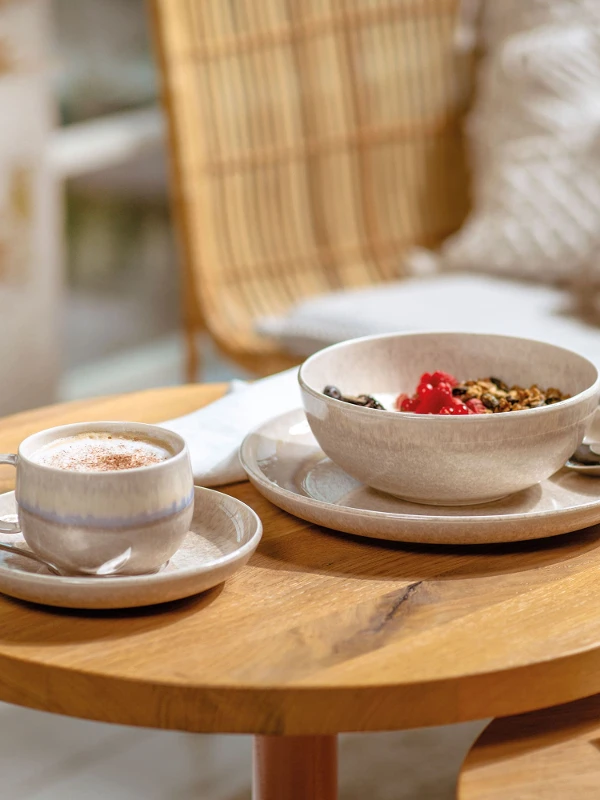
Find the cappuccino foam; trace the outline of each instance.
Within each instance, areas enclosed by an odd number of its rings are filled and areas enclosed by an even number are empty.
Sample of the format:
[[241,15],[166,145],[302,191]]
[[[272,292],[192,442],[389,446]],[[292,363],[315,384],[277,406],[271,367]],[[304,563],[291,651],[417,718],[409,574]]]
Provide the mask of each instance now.
[[86,432],[80,434],[55,440],[41,447],[30,456],[30,460],[41,465],[71,471],[111,471],[132,469],[166,461],[172,454],[169,450],[158,442],[133,435],[113,434],[106,432]]

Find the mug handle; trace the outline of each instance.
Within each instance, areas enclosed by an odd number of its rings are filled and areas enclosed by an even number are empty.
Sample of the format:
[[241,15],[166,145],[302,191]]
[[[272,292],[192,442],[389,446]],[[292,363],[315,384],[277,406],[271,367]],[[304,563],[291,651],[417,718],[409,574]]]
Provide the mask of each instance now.
[[[13,523],[0,520],[0,533],[20,533],[21,529],[18,523]],[[17,454],[0,454],[0,465],[4,464],[14,466],[16,467],[18,458]]]

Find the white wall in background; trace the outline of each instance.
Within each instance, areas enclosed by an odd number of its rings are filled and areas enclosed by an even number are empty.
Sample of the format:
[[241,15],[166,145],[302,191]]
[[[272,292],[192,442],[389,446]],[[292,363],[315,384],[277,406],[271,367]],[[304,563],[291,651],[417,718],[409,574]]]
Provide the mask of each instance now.
[[48,54],[50,37],[50,10],[47,0],[1,0],[0,5],[0,408],[0,414],[51,402],[55,399],[59,374],[61,275],[60,254],[62,230],[60,190],[49,166],[47,155],[51,132],[55,124],[51,80],[51,65]]

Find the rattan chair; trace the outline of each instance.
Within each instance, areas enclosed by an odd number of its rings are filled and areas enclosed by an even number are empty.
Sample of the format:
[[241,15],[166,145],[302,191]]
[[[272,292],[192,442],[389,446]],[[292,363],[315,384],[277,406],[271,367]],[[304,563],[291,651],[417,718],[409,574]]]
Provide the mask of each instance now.
[[467,211],[468,197],[461,119],[469,97],[472,71],[471,54],[456,47],[457,19],[461,0],[152,0],[153,17],[169,119],[175,202],[186,254],[185,303],[190,377],[196,372],[195,331],[204,325],[224,352],[254,372],[266,374],[293,362],[274,342],[254,332],[257,318],[282,313],[300,299],[337,289],[385,281],[401,275],[402,251],[414,244],[434,246],[459,226]]

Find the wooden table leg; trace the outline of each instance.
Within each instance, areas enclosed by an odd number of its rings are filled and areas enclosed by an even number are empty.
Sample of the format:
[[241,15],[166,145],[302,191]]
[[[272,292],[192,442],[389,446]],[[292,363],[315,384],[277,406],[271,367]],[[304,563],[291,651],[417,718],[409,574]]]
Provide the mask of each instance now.
[[337,736],[255,736],[253,762],[253,800],[337,800]]

